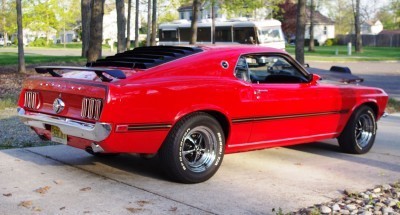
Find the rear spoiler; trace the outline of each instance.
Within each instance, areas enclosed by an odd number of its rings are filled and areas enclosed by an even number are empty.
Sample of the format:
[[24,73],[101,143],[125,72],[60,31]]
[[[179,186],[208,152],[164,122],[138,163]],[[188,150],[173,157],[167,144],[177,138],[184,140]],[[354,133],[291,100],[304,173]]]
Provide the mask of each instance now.
[[112,77],[119,79],[126,79],[126,75],[120,70],[116,69],[103,68],[97,67],[74,67],[54,66],[41,66],[35,68],[36,72],[42,74],[48,73],[52,75],[54,77],[62,77],[62,75],[54,71],[58,70],[62,70],[83,71],[87,71],[96,73],[96,74],[101,80],[105,82],[109,82],[113,80],[103,75],[103,73],[104,73]]

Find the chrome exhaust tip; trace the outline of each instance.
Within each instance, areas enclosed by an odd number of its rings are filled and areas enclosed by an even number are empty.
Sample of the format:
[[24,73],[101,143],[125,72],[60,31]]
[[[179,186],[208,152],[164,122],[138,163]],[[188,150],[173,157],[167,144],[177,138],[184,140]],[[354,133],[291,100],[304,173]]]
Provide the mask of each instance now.
[[104,153],[104,149],[98,144],[93,142],[91,145],[91,150],[92,148],[93,153]]

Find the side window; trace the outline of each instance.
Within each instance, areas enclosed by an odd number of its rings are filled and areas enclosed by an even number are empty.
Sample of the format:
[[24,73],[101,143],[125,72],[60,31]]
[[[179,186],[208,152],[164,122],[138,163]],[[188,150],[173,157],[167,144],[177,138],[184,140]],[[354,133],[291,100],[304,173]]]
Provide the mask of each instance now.
[[235,70],[235,77],[237,77],[237,78],[247,82],[250,82],[250,79],[248,67],[245,57],[240,57],[237,63]]
[[277,83],[303,83],[308,82],[307,78],[298,68],[294,66],[287,60],[283,57],[278,55],[247,55],[241,57],[238,62],[235,71],[235,76],[240,79],[253,83],[260,84],[268,83],[272,84]]

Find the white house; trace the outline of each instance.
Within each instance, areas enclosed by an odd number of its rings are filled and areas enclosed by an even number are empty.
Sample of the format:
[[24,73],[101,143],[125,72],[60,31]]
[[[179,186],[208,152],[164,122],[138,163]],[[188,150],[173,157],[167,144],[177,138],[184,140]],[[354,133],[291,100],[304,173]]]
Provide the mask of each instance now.
[[[318,41],[321,45],[325,43],[327,39],[331,39],[335,38],[335,23],[329,18],[323,15],[318,11],[314,11],[313,17],[314,29],[314,39]],[[308,39],[310,38],[310,9],[309,11],[307,7],[306,12],[306,27],[305,38]]]
[[383,24],[378,20],[368,20],[364,22],[363,22],[360,27],[361,27],[361,34],[365,34],[376,35],[380,33],[383,29]]

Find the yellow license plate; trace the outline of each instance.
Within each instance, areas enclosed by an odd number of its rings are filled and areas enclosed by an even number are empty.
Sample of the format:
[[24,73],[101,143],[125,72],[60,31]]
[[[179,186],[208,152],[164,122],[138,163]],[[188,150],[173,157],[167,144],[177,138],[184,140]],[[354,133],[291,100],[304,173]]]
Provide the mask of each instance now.
[[62,133],[60,129],[56,126],[51,126],[51,141],[58,142],[58,143],[67,144],[67,135]]

